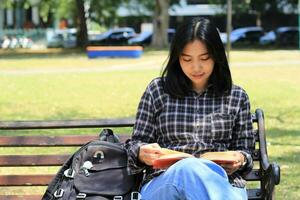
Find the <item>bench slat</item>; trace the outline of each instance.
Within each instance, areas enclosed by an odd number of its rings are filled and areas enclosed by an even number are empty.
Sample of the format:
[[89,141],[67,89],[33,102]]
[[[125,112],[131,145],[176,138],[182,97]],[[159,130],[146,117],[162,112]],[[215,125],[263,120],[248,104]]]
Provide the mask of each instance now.
[[0,130],[12,130],[33,129],[55,129],[64,128],[62,129],[71,128],[93,128],[114,127],[131,127],[134,125],[135,119],[133,118],[118,118],[116,119],[109,119],[87,120],[55,120],[47,121],[43,120],[37,121],[0,121]]
[[[0,147],[10,147],[39,146],[81,146],[90,141],[93,140],[97,139],[99,137],[96,135],[69,135],[65,136],[12,136],[0,136]],[[121,142],[123,142],[130,138],[129,134],[125,135],[119,134],[121,135],[117,135],[120,137]]]
[[7,155],[3,156],[0,156],[0,165],[1,167],[6,166],[4,167],[21,166],[61,166],[67,159],[70,155]]
[[47,186],[54,177],[54,175],[50,175],[48,174],[46,175],[0,175],[0,186]]
[[84,144],[89,141],[97,138],[97,135],[76,135],[78,136],[73,135],[70,135],[66,136],[13,136],[15,137],[7,136],[1,136],[0,139],[0,146],[8,146],[12,147],[25,146],[80,146]]
[[0,195],[0,199],[3,200],[40,200],[42,199],[42,195]]

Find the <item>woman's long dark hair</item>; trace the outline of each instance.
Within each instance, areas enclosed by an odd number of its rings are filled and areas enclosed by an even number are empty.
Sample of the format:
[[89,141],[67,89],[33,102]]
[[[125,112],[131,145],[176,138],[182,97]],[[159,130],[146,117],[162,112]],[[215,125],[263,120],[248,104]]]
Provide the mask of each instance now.
[[212,84],[213,93],[218,96],[226,93],[230,91],[232,86],[232,80],[230,71],[224,47],[221,40],[217,29],[213,23],[209,20],[205,18],[198,18],[198,17],[185,22],[179,26],[171,43],[169,55],[166,66],[162,73],[163,80],[164,90],[169,94],[174,97],[182,97],[188,94],[188,92],[192,90],[192,84],[190,80],[184,73],[181,68],[179,61],[179,58],[186,44],[195,40],[199,40],[205,43],[208,50],[208,53],[214,61],[214,66],[213,71],[209,79],[209,84]]

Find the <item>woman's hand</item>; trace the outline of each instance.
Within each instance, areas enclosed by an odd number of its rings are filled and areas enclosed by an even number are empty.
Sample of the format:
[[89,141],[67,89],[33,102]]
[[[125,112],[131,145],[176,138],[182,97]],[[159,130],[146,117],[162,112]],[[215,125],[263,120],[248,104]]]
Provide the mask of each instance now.
[[139,154],[138,159],[142,162],[148,165],[153,165],[153,160],[157,159],[158,158],[162,155],[163,155],[162,150],[161,152],[161,147],[156,143],[150,143],[152,144],[148,144],[140,146]]
[[236,162],[228,164],[222,164],[220,165],[224,168],[228,175],[230,175],[232,174],[236,171],[240,169],[242,165],[245,161],[245,156],[241,153],[237,151],[229,151],[226,153],[230,153],[233,157],[235,157]]

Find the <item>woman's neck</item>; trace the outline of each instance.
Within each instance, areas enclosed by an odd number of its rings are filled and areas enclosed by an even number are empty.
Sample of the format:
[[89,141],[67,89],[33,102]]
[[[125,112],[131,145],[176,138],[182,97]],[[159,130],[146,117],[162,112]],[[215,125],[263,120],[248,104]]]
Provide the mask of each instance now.
[[202,87],[197,86],[199,87],[195,87],[194,85],[193,89],[196,93],[200,94],[206,89],[206,85]]

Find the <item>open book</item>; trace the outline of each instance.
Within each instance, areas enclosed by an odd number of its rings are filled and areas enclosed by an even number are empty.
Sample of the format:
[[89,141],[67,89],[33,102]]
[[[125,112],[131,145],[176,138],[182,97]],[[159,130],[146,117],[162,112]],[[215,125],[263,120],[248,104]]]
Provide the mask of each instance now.
[[201,158],[205,159],[210,160],[218,164],[231,164],[237,162],[236,158],[230,151],[226,151],[224,152],[207,152],[201,155],[200,154],[200,159]]
[[[165,169],[169,167],[178,161],[182,159],[190,157],[194,157],[193,155],[186,153],[176,151],[167,149],[166,148],[162,148],[162,150],[164,154],[157,159],[153,161],[153,168],[156,169]],[[201,155],[200,158],[207,159],[212,161],[218,164],[232,163],[237,162],[235,157],[230,153],[226,152],[208,152]]]
[[194,157],[193,155],[186,153],[172,150],[165,148],[163,148],[161,149],[164,155],[161,156],[153,161],[153,168],[156,169],[165,169],[169,167],[175,163],[176,162],[182,159],[190,157]]

